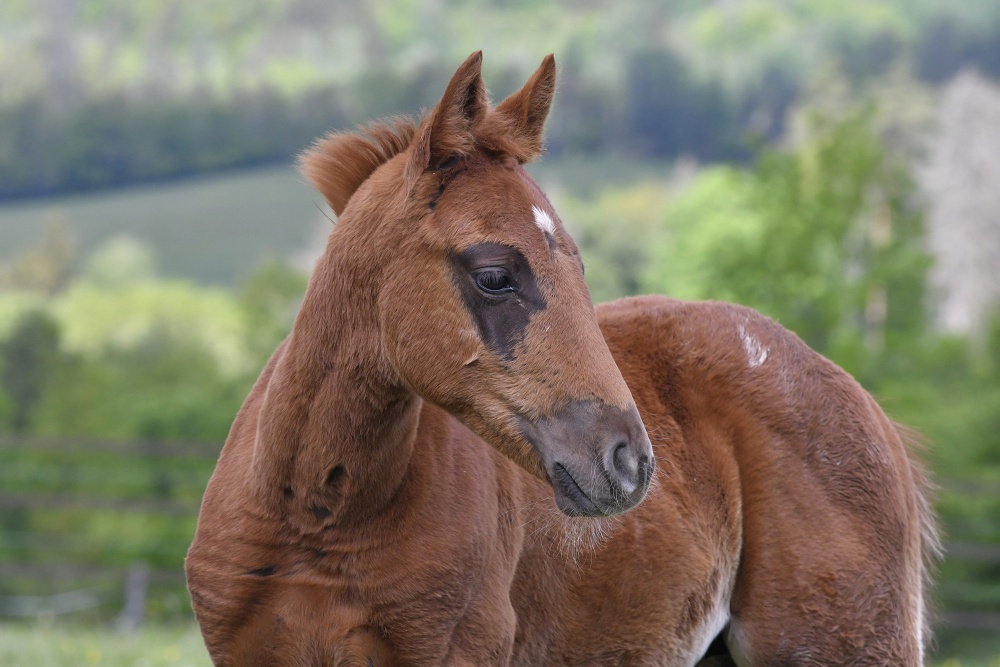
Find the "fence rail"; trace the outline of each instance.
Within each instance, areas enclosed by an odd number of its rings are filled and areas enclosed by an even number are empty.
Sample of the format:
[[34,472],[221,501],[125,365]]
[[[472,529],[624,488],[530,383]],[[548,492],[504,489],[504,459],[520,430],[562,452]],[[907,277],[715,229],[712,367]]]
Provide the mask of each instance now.
[[[0,437],[0,617],[58,616],[98,610],[125,626],[139,622],[142,607],[159,604],[156,591],[168,591],[181,613],[188,613],[183,583],[182,559],[193,532],[201,495],[220,449],[218,444],[103,441]],[[940,601],[937,626],[941,629],[1000,634],[1000,510],[1000,481],[941,479],[941,497],[951,509],[941,515],[947,542],[936,595]],[[972,508],[963,515],[955,506]]]
[[96,511],[100,510],[149,514],[159,514],[183,517],[189,517],[198,513],[199,505],[195,503],[185,503],[162,499],[124,499],[106,498],[84,495],[56,494],[23,494],[13,495],[0,493],[0,509],[33,509],[87,511]]

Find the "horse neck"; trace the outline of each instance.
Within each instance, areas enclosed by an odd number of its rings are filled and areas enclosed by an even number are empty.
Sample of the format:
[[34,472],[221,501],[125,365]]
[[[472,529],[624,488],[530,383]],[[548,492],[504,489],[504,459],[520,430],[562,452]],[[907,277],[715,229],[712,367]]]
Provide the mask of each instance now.
[[292,331],[274,367],[264,395],[259,416],[254,454],[255,486],[263,493],[265,502],[279,516],[286,516],[303,531],[326,530],[339,523],[361,520],[385,507],[404,480],[412,452],[421,400],[401,383],[382,354],[377,308],[378,262],[361,262],[333,239],[316,267]]

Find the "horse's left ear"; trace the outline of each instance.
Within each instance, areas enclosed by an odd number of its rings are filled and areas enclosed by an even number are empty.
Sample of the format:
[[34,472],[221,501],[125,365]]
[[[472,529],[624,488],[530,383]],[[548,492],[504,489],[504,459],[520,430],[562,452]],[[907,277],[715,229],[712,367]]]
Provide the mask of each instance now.
[[544,124],[552,105],[556,82],[556,69],[554,55],[550,54],[543,59],[540,66],[523,87],[508,97],[496,107],[495,111],[509,118],[513,123],[513,133],[525,149],[520,154],[523,162],[534,158],[542,151]]
[[481,77],[482,51],[477,51],[469,56],[452,77],[441,100],[431,113],[421,130],[405,170],[405,178],[408,190],[424,171],[454,156],[464,154],[470,151],[474,142],[472,128],[485,116],[488,106],[487,94]]

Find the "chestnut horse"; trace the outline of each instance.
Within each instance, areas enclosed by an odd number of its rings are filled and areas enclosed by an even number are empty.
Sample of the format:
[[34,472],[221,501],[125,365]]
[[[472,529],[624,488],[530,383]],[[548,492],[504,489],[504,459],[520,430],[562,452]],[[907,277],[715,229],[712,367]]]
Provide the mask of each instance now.
[[207,490],[186,567],[193,605],[212,659],[216,665],[692,665],[698,663],[753,665],[920,665],[925,642],[926,559],[936,541],[921,471],[889,419],[851,378],[775,323],[744,307],[643,297],[592,307],[578,250],[550,203],[521,166],[538,155],[555,85],[555,61],[549,55],[524,87],[493,108],[488,101],[476,52],[457,70],[438,105],[418,125],[405,119],[326,137],[302,158],[302,169],[339,217],[289,336],[271,358],[236,419]]

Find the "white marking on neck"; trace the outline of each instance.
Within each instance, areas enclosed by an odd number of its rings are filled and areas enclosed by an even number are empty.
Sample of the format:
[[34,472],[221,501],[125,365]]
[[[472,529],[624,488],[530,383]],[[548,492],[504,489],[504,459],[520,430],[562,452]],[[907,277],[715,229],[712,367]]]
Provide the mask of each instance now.
[[923,581],[918,584],[916,599],[915,619],[917,639],[917,647],[919,659],[919,664],[923,665],[924,651],[924,616],[925,614],[923,596]]
[[695,659],[705,654],[711,643],[727,625],[730,620],[729,601],[725,591],[720,586],[720,590],[709,613],[702,619],[693,636],[691,644],[693,650],[690,659]]
[[739,323],[738,330],[742,343],[750,368],[756,368],[760,366],[767,360],[768,356],[769,350],[760,343],[757,339],[747,332],[743,325]]
[[532,205],[532,211],[534,216],[534,220],[537,226],[544,232],[550,235],[554,235],[555,231],[555,224],[551,217],[548,213],[537,206]]
[[691,664],[706,652],[712,641],[731,622],[730,605],[738,563],[739,562],[727,563],[728,559],[724,555],[720,561],[722,572],[712,598],[712,606],[695,626],[689,640],[688,649],[689,653],[686,657],[690,661],[684,664]]

